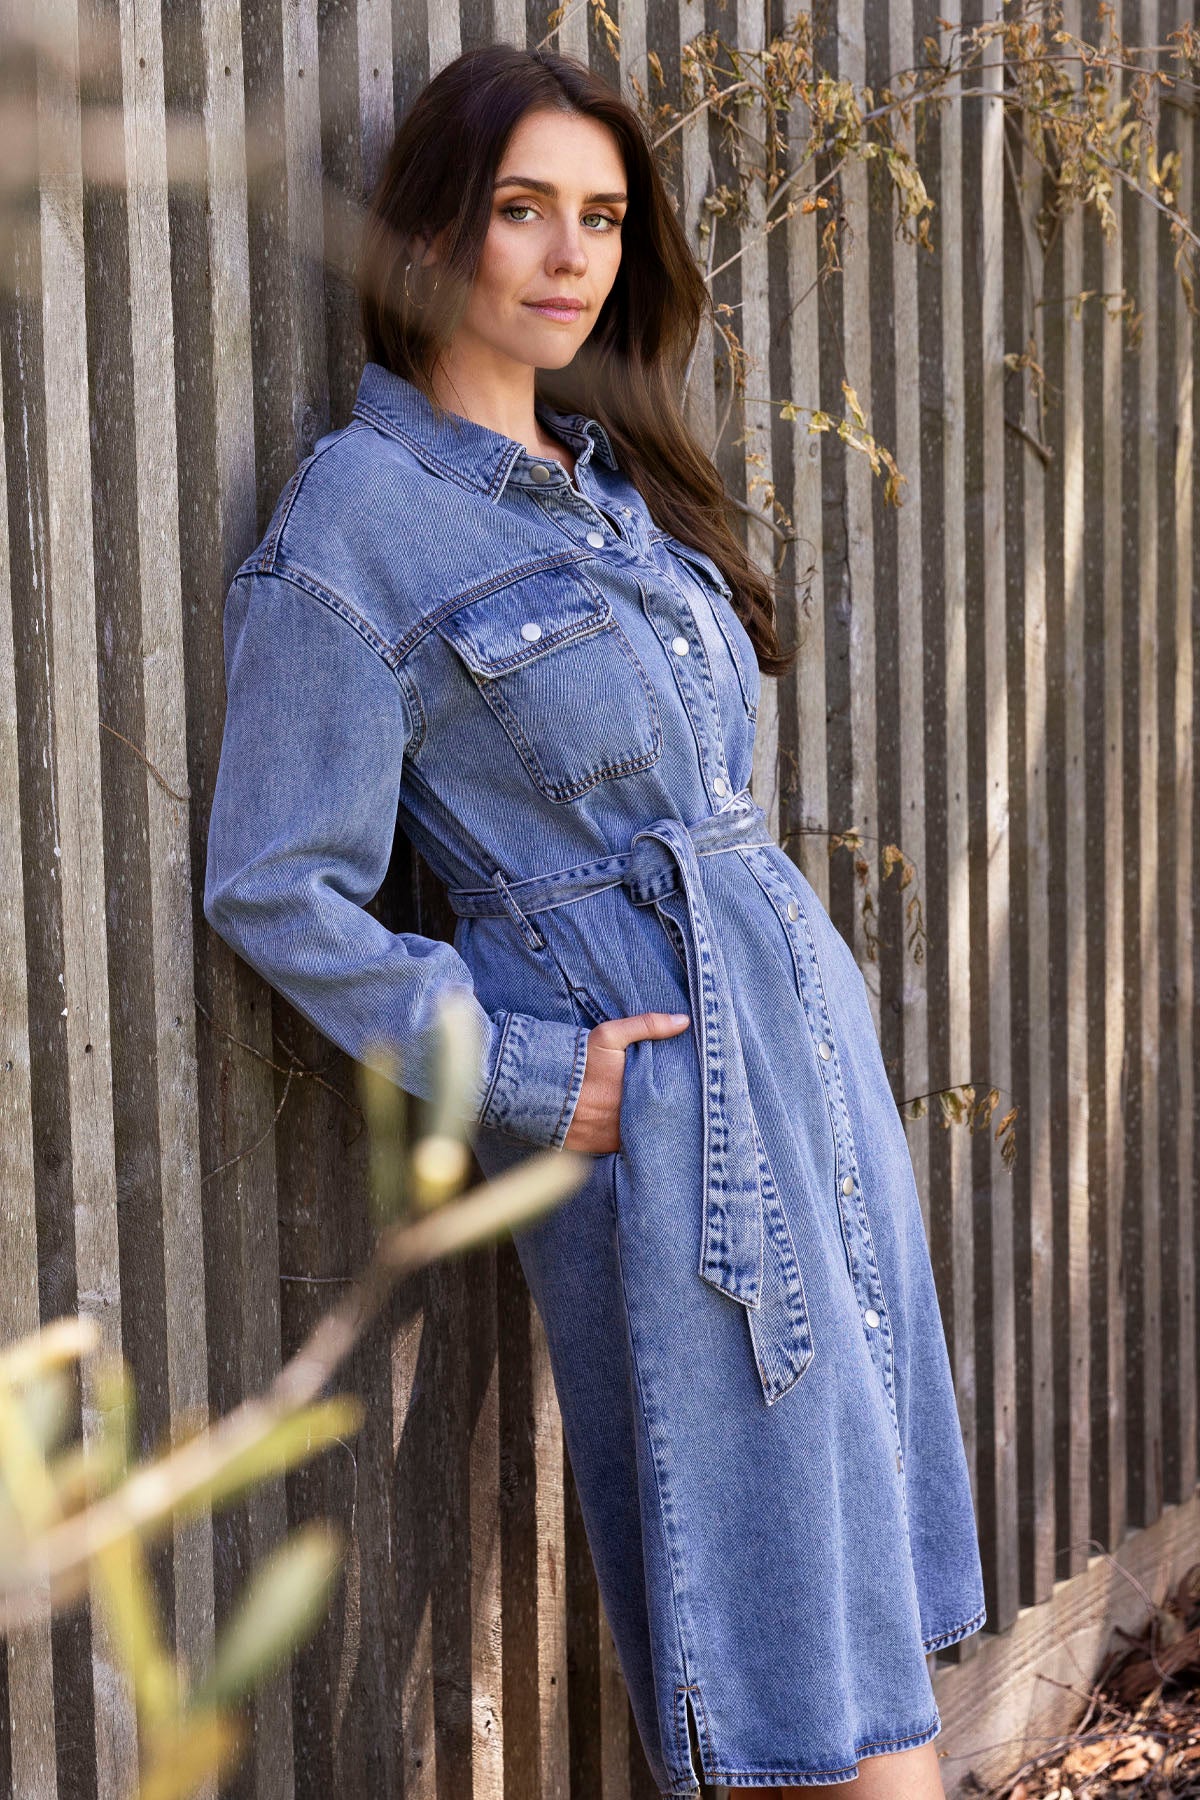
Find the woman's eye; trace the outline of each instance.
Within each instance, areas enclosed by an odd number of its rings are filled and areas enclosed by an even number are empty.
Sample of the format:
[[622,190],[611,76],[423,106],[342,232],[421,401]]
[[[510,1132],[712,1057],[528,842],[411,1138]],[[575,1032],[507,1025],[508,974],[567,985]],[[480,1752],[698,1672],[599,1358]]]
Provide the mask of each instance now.
[[[606,234],[608,230],[619,228],[621,221],[603,213],[591,212],[582,216],[586,220],[598,220],[602,222],[602,234]],[[501,216],[512,218],[517,213],[534,214],[535,210],[530,203],[510,203],[501,208]],[[515,223],[525,223],[524,219],[514,218]]]

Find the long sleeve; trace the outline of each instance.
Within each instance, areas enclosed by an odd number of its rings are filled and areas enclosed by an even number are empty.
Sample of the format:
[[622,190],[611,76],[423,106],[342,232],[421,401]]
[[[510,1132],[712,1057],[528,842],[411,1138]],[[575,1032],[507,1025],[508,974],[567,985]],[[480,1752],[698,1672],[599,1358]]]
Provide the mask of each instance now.
[[411,735],[410,713],[400,681],[364,630],[318,597],[280,575],[258,571],[235,578],[225,604],[224,637],[227,709],[208,837],[204,914],[216,931],[325,1036],[360,1061],[371,1044],[385,1044],[399,1056],[401,1086],[428,1099],[435,1081],[437,1012],[443,996],[464,992],[476,1018],[479,1058],[473,1089],[473,1121],[539,1145],[561,1148],[583,1080],[587,1028],[504,1011],[490,1016],[476,999],[470,969],[449,943],[411,933],[392,933],[364,909],[382,884],[391,854],[404,755]]

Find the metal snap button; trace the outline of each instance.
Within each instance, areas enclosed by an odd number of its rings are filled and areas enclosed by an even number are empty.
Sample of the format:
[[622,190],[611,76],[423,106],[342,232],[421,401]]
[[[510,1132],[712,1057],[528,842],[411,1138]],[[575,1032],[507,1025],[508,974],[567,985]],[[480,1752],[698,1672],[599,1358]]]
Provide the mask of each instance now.
[[595,548],[600,548],[604,546],[605,541],[604,536],[599,532],[594,530],[587,533],[586,541],[591,546]]
[[538,623],[530,621],[521,626],[521,636],[528,641],[536,641],[542,634],[542,628]]
[[818,1045],[818,1050],[819,1054],[823,1060],[829,1060],[832,1053],[828,1044],[822,1040]]
[[873,1328],[878,1326],[880,1322],[880,1316],[874,1309],[870,1308],[865,1311],[863,1316],[866,1324]]
[[552,472],[546,464],[536,463],[531,466],[530,474],[534,482],[542,484],[552,480]]
[[795,921],[799,915],[799,907],[797,901],[793,898],[788,900],[786,909],[789,919]]
[[846,1175],[841,1182],[842,1192],[846,1195],[851,1195],[854,1191],[854,1182],[852,1176]]
[[687,639],[680,635],[673,637],[671,647],[675,653],[682,656],[689,652],[689,645]]
[[716,794],[723,796],[727,791],[727,784],[723,778],[717,777],[713,783],[713,789]]

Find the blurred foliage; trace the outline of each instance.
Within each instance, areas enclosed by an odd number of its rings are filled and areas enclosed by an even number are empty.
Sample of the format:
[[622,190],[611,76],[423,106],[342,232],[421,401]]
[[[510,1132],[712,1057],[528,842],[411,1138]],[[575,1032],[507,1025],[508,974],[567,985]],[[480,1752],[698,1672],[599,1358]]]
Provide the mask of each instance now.
[[[139,1724],[141,1767],[137,1800],[184,1800],[234,1769],[246,1744],[241,1705],[318,1628],[333,1594],[346,1546],[338,1529],[319,1519],[292,1531],[252,1573],[217,1639],[210,1668],[192,1671],[170,1652],[147,1550],[175,1524],[234,1504],[359,1430],[365,1411],[357,1396],[322,1394],[337,1368],[358,1343],[400,1277],[525,1225],[575,1190],[591,1159],[565,1150],[535,1153],[497,1180],[462,1194],[472,1165],[466,1135],[470,1080],[477,1063],[471,1008],[465,1000],[444,1005],[439,1020],[440,1084],[411,1147],[404,1140],[400,1065],[381,1047],[356,1066],[371,1137],[372,1198],[380,1231],[373,1256],[336,1308],[324,1316],[266,1391],[145,1462],[131,1460],[136,1397],[127,1365],[102,1351],[99,1327],[90,1316],[64,1317],[0,1351],[0,1626],[6,1635],[88,1596],[102,1611],[116,1655],[130,1682]],[[85,1366],[95,1422],[81,1441],[69,1437]]]

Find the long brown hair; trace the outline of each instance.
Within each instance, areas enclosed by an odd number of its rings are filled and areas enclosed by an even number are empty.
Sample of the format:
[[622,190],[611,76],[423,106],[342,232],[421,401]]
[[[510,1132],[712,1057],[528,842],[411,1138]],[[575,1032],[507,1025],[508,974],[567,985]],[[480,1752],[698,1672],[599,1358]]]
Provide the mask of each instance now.
[[[429,370],[460,319],[491,220],[494,178],[513,129],[528,109],[554,108],[586,114],[611,128],[623,155],[628,193],[619,272],[594,328],[566,369],[537,372],[536,394],[550,406],[595,417],[607,431],[623,471],[639,490],[656,524],[712,558],[725,575],[764,674],[782,675],[796,654],[780,648],[772,583],[744,549],[728,522],[729,500],[723,479],[685,424],[679,400],[686,366],[710,298],[659,171],[641,120],[615,89],[572,56],[495,44],[461,54],[442,68],[420,93],[402,120],[368,209],[359,269],[361,311],[368,357],[416,385],[436,409]],[[430,274],[420,266],[427,244],[444,231],[446,240],[436,272],[437,304],[430,308]]]

